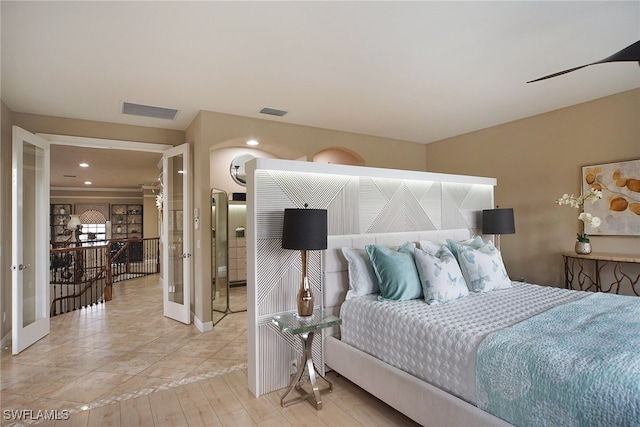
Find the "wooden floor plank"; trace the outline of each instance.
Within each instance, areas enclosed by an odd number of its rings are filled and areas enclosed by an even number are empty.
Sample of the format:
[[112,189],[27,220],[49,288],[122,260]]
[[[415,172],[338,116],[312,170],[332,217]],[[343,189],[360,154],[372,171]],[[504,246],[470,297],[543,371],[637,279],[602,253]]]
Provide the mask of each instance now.
[[89,413],[88,426],[114,427],[121,427],[121,409],[120,402],[115,402],[108,405],[92,409]]
[[89,416],[89,411],[82,411],[70,415],[69,419],[63,420],[55,420],[55,427],[85,427],[89,426],[88,422]]
[[121,426],[154,427],[153,416],[148,396],[143,396],[131,399],[120,402],[121,420]]
[[257,425],[246,410],[243,408],[233,412],[229,412],[219,417],[224,427],[254,427]]
[[248,389],[248,382],[245,370],[238,370],[222,376],[225,382],[233,392],[234,394],[256,423],[280,416],[280,411],[267,399],[256,398]]
[[209,403],[204,403],[200,405],[184,411],[184,414],[187,422],[190,427],[223,427],[222,423]]
[[169,389],[152,393],[148,396],[151,409],[153,415],[153,419],[155,427],[173,427],[186,426],[188,425],[178,398],[175,392],[175,389]]
[[208,399],[209,403],[220,419],[224,415],[244,408],[233,393],[232,389],[228,386],[222,377],[214,377],[201,381],[200,384]]

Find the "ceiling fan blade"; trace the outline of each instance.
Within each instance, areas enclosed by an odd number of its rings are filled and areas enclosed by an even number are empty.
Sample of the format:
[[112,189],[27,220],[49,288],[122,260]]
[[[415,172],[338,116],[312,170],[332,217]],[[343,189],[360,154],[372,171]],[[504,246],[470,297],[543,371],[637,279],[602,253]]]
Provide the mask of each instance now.
[[616,62],[631,61],[635,62],[640,61],[640,41],[638,41],[627,47],[600,61],[598,63],[611,62]]
[[551,78],[571,72],[588,66],[591,65],[596,64],[594,63],[590,64],[588,64],[576,67],[562,71],[551,74],[534,80],[529,81],[526,83],[531,83]]
[[547,79],[568,73],[592,65],[610,62],[623,62],[627,61],[640,62],[640,40],[621,50],[606,58],[599,61],[558,72],[533,80],[526,82],[531,83]]

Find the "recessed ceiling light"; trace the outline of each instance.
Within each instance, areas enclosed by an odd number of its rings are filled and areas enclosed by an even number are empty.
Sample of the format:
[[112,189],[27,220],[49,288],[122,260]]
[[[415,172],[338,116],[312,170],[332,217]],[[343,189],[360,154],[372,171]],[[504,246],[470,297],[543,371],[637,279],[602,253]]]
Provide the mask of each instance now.
[[88,168],[89,166],[89,164],[87,163],[83,163],[85,162],[79,164],[79,166],[83,168]]
[[90,185],[93,183],[90,181],[85,181],[84,184],[86,185]]
[[253,139],[246,141],[246,144],[251,146],[255,146],[259,145],[259,142],[257,140]]

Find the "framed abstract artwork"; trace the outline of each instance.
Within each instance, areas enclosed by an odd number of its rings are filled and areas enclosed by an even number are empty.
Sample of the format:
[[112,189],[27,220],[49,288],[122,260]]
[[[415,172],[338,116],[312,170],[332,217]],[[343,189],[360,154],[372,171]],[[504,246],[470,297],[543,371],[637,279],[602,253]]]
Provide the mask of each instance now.
[[592,203],[587,201],[583,206],[584,212],[597,216],[602,220],[602,224],[595,230],[585,225],[585,233],[592,235],[605,235],[636,236],[640,235],[640,159],[587,166],[582,166],[582,194],[588,192],[590,188],[594,188],[602,192],[602,198]]

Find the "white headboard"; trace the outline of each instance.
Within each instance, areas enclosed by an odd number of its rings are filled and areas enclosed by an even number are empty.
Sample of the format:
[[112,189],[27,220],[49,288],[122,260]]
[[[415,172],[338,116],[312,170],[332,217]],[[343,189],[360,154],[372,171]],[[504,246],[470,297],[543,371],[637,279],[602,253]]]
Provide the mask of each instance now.
[[[406,242],[418,242],[423,239],[439,243],[445,243],[447,239],[458,240],[464,240],[473,236],[470,229],[453,229],[451,230],[440,230],[405,232],[349,235],[336,235],[328,236],[328,245],[327,250],[323,251],[322,269],[323,285],[323,294],[322,303],[325,311],[338,316],[341,305],[345,298],[349,286],[347,261],[340,250],[344,247],[362,248],[369,244],[375,244],[387,246],[396,246]],[[337,327],[332,329],[325,329],[324,336],[329,336],[337,334],[339,329]]]

